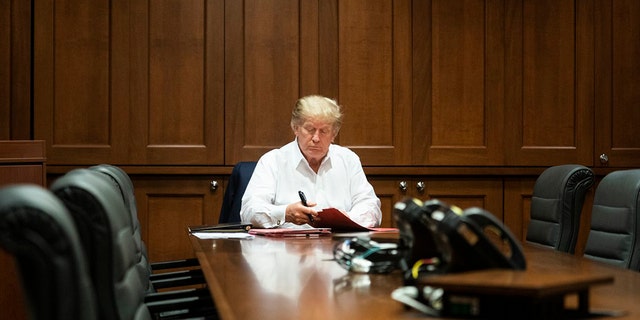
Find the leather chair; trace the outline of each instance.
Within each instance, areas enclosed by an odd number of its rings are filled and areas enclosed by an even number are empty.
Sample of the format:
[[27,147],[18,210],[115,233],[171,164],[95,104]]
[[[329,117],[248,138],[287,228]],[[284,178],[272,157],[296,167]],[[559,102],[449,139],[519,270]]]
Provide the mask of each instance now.
[[577,241],[580,224],[581,213],[586,193],[592,186],[594,182],[594,175],[592,170],[582,165],[568,164],[547,168],[538,178],[535,183],[531,202],[531,219],[529,223],[526,238],[528,242],[535,243],[565,252],[574,253]]
[[256,166],[257,162],[252,162],[249,161],[245,162],[239,162],[233,167],[227,188],[225,192],[219,218],[219,223],[237,222],[241,222],[240,212],[243,196],[250,179]]
[[[145,286],[148,292],[156,292],[157,289],[162,289],[206,283],[203,273],[200,269],[196,269],[173,271],[166,271],[166,270],[178,268],[192,268],[200,265],[196,258],[150,263],[146,246],[141,237],[140,224],[137,213],[137,205],[133,183],[127,173],[119,167],[108,164],[101,164],[88,169],[101,173],[113,181],[113,182],[118,189],[128,211],[130,217],[129,222],[132,228],[134,241],[136,246],[137,264],[137,268],[141,275]],[[150,295],[147,299],[151,299]]]
[[160,299],[145,303],[146,297],[150,294],[162,295],[166,293],[148,293],[137,267],[137,259],[136,246],[130,221],[131,216],[123,201],[121,194],[112,180],[102,173],[87,169],[76,169],[64,175],[52,184],[51,189],[63,202],[71,213],[81,237],[85,253],[89,258],[90,271],[99,304],[101,319],[111,320],[150,319],[152,314],[156,318],[162,318],[164,314],[179,313],[185,317],[193,315],[211,314],[215,311],[211,298],[194,296],[188,298]]
[[593,204],[590,230],[585,249],[584,256],[591,259],[637,271],[640,270],[640,225],[638,216],[640,212],[640,169],[614,171],[607,174],[599,184],[596,190]]
[[[98,319],[98,312],[94,290],[89,274],[87,262],[72,218],[62,202],[46,189],[35,185],[11,185],[0,189],[0,245],[15,256],[30,319],[41,320]],[[14,292],[5,292],[1,294],[19,294]]]

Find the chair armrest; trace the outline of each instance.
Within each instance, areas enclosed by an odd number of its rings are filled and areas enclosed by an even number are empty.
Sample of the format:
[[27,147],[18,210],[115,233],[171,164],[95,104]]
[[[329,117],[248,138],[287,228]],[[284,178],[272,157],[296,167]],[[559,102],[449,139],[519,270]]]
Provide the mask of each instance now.
[[218,317],[214,302],[209,295],[205,296],[193,295],[195,296],[176,297],[151,301],[145,303],[149,311],[154,317],[154,319],[173,319],[177,314],[182,318],[204,317],[208,319],[218,319]]
[[162,273],[154,274],[150,275],[150,281],[152,285],[155,289],[184,286],[200,284],[206,283],[204,276],[201,269],[196,269],[194,270],[184,270]]
[[152,271],[164,270],[169,269],[200,266],[198,260],[194,258],[186,259],[168,261],[164,261],[151,263],[151,267]]
[[149,293],[145,296],[145,303],[164,301],[196,297],[201,298],[205,298],[210,297],[210,293],[208,288],[191,288],[187,289],[159,292],[155,292]]

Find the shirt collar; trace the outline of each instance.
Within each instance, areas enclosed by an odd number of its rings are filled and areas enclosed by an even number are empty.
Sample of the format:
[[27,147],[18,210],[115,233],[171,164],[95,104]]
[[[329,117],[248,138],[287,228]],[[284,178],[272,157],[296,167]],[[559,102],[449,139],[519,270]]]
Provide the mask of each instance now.
[[[294,142],[295,149],[294,156],[294,163],[297,163],[298,165],[299,166],[304,163],[304,165],[310,169],[310,167],[306,159],[302,153],[298,144],[297,137],[295,137]],[[332,142],[327,153],[327,154],[322,160],[320,167],[321,168],[331,163],[331,158],[333,147],[332,149],[333,144]]]

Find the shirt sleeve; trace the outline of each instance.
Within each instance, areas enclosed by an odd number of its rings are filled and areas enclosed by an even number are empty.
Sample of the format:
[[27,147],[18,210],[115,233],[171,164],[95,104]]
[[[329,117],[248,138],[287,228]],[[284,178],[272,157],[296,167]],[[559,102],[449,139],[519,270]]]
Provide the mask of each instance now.
[[249,223],[258,228],[275,228],[285,223],[285,213],[286,205],[273,205],[275,197],[277,169],[276,159],[275,159],[273,151],[264,155],[258,162],[251,178],[243,195],[240,216],[243,223]]
[[365,227],[377,227],[380,225],[382,217],[381,208],[381,203],[372,186],[368,181],[364,172],[359,158],[354,153],[354,158],[350,162],[350,172],[352,173],[350,177],[349,182],[352,198],[351,200],[352,204],[351,210],[347,213],[352,220]]

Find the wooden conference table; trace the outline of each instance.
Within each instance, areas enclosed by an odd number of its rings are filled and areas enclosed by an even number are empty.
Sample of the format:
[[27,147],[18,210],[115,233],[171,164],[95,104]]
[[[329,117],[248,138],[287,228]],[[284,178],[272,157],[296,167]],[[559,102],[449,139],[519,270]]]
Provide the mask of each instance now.
[[[204,273],[221,318],[225,320],[238,319],[410,319],[426,317],[419,312],[408,308],[391,298],[392,291],[402,286],[402,277],[399,271],[388,274],[360,274],[347,271],[333,260],[333,246],[346,238],[326,236],[313,238],[276,238],[257,236],[251,240],[227,239],[201,239],[189,234],[193,247]],[[592,286],[587,297],[590,309],[618,313],[614,319],[640,319],[640,273],[599,263],[583,258],[528,244],[524,244],[527,267],[524,278],[531,280],[548,275],[561,279],[563,275],[572,276],[581,275],[613,278],[613,282],[607,281]],[[566,296],[565,305],[570,308],[577,308],[579,299],[577,294]]]

